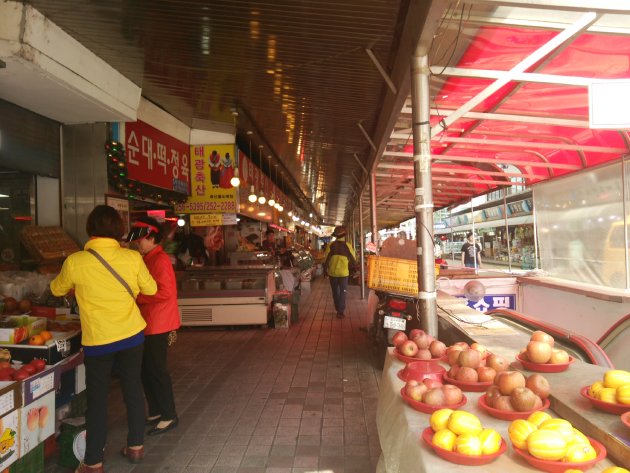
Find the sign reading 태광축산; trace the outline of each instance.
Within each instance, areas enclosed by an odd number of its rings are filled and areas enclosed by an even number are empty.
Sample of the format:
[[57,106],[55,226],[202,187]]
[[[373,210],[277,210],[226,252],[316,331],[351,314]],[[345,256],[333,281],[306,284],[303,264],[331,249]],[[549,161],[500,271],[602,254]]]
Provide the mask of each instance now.
[[125,144],[128,174],[129,179],[188,195],[190,177],[189,146],[167,134],[141,121],[125,123]]
[[234,159],[236,148],[235,145],[214,145],[190,146],[191,159],[190,160],[191,192],[187,202],[175,205],[175,212],[194,214],[199,213],[205,214],[212,213],[237,213],[237,189],[231,186],[230,181],[234,174],[235,163]]
[[214,213],[212,214],[191,214],[190,219],[190,223],[192,227],[205,226],[231,225],[235,225],[237,223],[236,214],[231,213],[225,214]]

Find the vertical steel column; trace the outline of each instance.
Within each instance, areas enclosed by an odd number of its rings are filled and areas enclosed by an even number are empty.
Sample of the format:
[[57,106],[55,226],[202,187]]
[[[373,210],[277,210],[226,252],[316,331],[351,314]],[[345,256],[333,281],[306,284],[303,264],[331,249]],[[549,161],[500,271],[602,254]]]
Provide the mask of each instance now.
[[370,196],[371,218],[372,238],[372,242],[376,244],[377,251],[379,250],[378,243],[377,219],[376,202],[376,175],[374,171],[370,175]]
[[414,168],[414,179],[415,193],[414,208],[416,220],[417,259],[418,273],[418,291],[420,325],[429,334],[437,338],[438,333],[435,280],[435,263],[434,250],[432,184],[430,144],[431,137],[430,116],[430,100],[428,56],[422,53],[419,47],[413,54],[411,68],[411,92]]
[[627,191],[626,170],[627,172],[627,160],[628,156],[624,156],[622,160],[622,177],[621,175],[622,183],[622,194],[623,204],[624,220],[623,218],[624,226],[625,257],[625,262],[626,282],[625,289],[630,288],[630,263],[628,249],[629,234],[628,233],[628,227],[627,198],[628,198]]
[[532,212],[533,220],[534,238],[535,260],[535,269],[543,269],[538,267],[539,257],[538,243],[537,226],[536,214],[535,201],[535,188],[532,188]]
[[471,206],[471,220],[472,224],[471,227],[471,231],[473,235],[474,255],[473,259],[474,271],[477,276],[479,272],[479,263],[477,260],[477,254],[476,250],[477,240],[477,236],[475,232],[475,228],[474,209],[473,201],[472,197],[470,202]]
[[508,264],[509,272],[512,273],[511,256],[510,237],[509,233],[507,205],[506,201],[507,189],[505,186],[503,189],[503,196],[504,216],[506,236],[506,243],[508,255]]
[[365,246],[363,226],[363,214],[362,191],[359,197],[359,208],[358,206],[359,214],[359,234],[360,264],[361,269],[360,276],[361,280],[360,283],[361,295],[361,299],[366,299],[365,282],[365,276],[364,272],[365,268],[364,254],[365,250]]

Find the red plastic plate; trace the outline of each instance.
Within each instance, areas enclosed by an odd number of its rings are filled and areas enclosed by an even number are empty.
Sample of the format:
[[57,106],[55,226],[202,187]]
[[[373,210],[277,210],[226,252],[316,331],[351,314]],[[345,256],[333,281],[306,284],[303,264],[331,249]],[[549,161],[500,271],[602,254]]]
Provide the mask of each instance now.
[[623,424],[630,428],[630,411],[627,412],[621,415],[621,420]]
[[462,454],[444,449],[433,444],[432,439],[434,433],[432,427],[428,427],[423,431],[422,436],[423,440],[434,450],[437,455],[444,459],[453,463],[470,466],[477,466],[489,463],[498,457],[506,451],[507,446],[506,442],[502,438],[500,449],[495,453],[490,455],[472,456]]
[[531,455],[527,451],[514,447],[513,450],[527,461],[531,466],[550,473],[562,473],[569,469],[587,470],[606,457],[606,449],[603,445],[592,438],[588,437],[591,444],[597,453],[597,457],[595,459],[585,462],[571,462],[555,461],[539,459]]
[[605,412],[616,414],[622,414],[626,412],[630,411],[630,405],[621,404],[617,403],[609,403],[596,399],[588,394],[588,390],[590,386],[585,386],[580,390],[580,394],[584,397],[589,400],[594,407]]
[[419,401],[413,399],[406,395],[404,386],[400,392],[403,399],[407,404],[415,410],[425,413],[430,414],[440,409],[447,408],[455,410],[461,407],[466,404],[467,400],[466,396],[463,395],[461,402],[456,404],[450,405],[445,405],[435,406],[429,405]]
[[442,378],[445,371],[444,367],[443,367],[437,363],[431,363],[414,361],[405,365],[404,369],[399,370],[397,374],[400,379],[406,382],[412,379],[420,382],[424,379],[429,378],[442,382]]
[[492,381],[484,382],[477,382],[473,383],[460,381],[450,378],[445,374],[444,377],[444,382],[458,386],[462,391],[473,392],[485,392],[493,383]]
[[521,358],[519,353],[516,358],[523,366],[526,370],[547,373],[555,373],[564,371],[568,369],[571,364],[575,361],[575,357],[569,356],[569,362],[561,364],[556,364],[544,363],[546,364],[535,363],[525,360]]
[[519,412],[515,411],[509,411],[497,409],[490,406],[486,403],[486,394],[484,394],[478,398],[478,404],[480,408],[488,413],[492,416],[499,419],[506,420],[526,419],[534,412],[541,410],[547,410],[550,406],[550,402],[548,398],[543,401],[543,406],[539,409]]
[[409,357],[404,355],[399,352],[397,348],[394,348],[393,352],[396,357],[401,361],[405,363],[417,362],[421,362],[426,364],[437,363],[435,362],[446,360],[446,357],[444,356],[437,358],[433,358],[429,360],[421,360],[417,358],[413,357]]

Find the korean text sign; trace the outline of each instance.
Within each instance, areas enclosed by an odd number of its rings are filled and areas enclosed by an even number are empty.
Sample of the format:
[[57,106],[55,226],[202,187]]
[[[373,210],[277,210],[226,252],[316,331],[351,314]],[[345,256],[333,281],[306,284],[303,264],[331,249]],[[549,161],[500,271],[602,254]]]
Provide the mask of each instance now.
[[141,121],[125,123],[125,146],[129,179],[135,180],[143,183],[178,192],[188,194],[190,179],[189,145],[180,141],[161,131]]
[[236,149],[235,145],[216,145],[190,146],[191,161],[190,165],[191,187],[190,195],[186,203],[175,205],[175,211],[185,213],[237,213],[237,189],[233,187],[230,182],[234,175],[235,163],[234,157]]

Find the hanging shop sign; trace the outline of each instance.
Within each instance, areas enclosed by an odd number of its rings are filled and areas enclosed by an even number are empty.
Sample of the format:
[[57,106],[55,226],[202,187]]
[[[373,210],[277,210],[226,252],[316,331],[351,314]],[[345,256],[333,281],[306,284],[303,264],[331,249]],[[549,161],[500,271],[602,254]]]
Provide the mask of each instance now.
[[125,123],[125,142],[128,178],[143,183],[188,195],[190,178],[189,146],[167,134],[141,121]]
[[525,200],[519,201],[508,204],[508,215],[515,216],[520,214],[531,213],[533,206],[531,199],[527,199]]
[[234,159],[236,148],[234,144],[214,145],[191,146],[190,150],[191,158],[190,168],[191,182],[191,194],[185,203],[177,204],[175,208],[176,212],[193,214],[224,213],[236,213],[238,208],[238,193],[237,188],[232,187],[230,181],[234,175],[235,164]]
[[108,195],[105,195],[105,201],[106,205],[110,206],[117,210],[121,217],[124,225],[124,231],[126,235],[129,230],[130,220],[130,208],[129,201],[126,199],[116,197]]
[[212,213],[208,214],[190,214],[190,225],[194,227],[205,226],[235,225],[237,224],[237,218],[235,213],[222,214],[216,213]]

